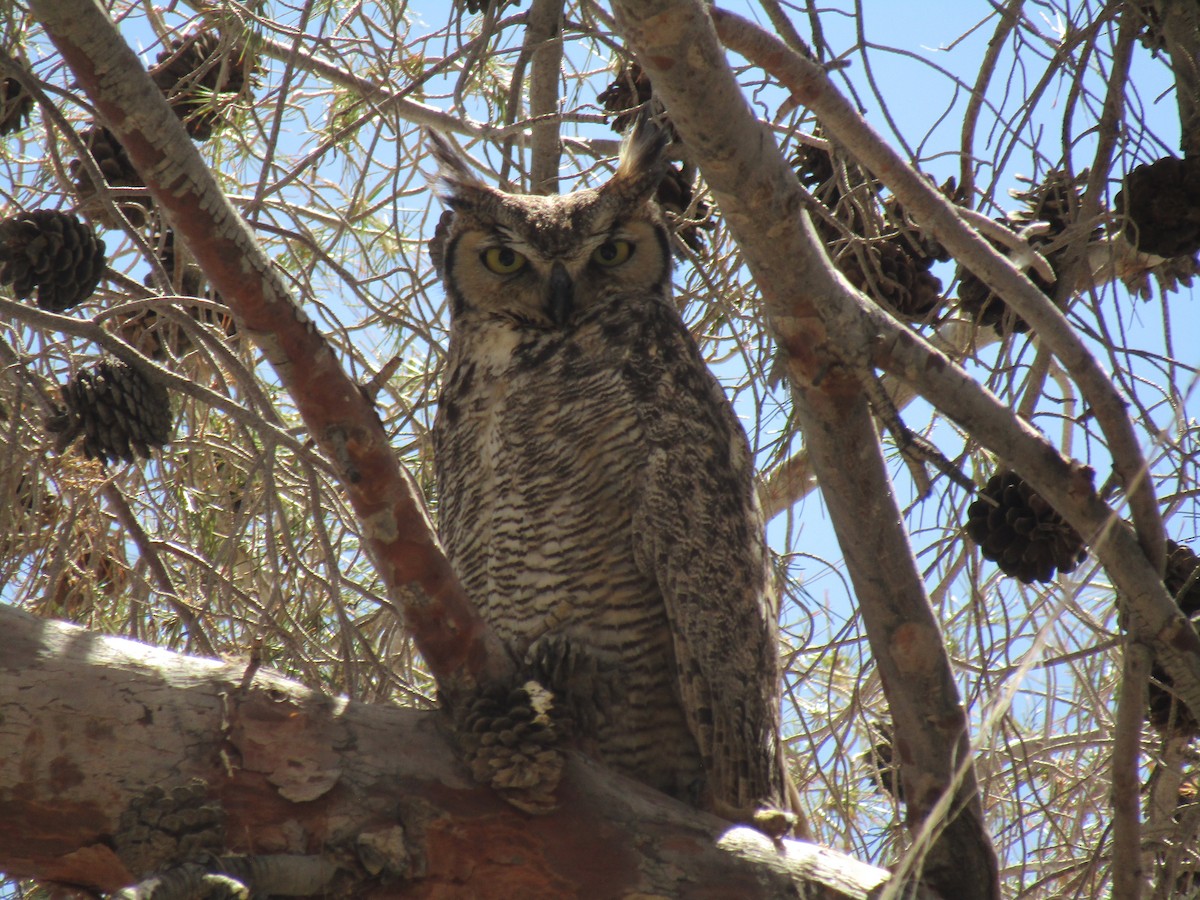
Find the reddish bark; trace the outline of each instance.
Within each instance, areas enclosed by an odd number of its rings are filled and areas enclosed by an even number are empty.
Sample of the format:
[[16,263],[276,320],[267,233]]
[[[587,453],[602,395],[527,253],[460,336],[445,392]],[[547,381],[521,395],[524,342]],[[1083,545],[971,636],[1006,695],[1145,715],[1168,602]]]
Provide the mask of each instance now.
[[363,537],[396,606],[444,694],[468,690],[477,679],[496,677],[508,672],[509,660],[468,600],[442,552],[414,481],[399,465],[371,401],[343,370],[333,349],[289,295],[287,288],[228,199],[224,196],[175,114],[100,6],[86,2],[36,2],[32,8],[110,130],[116,135],[156,200],[214,286],[239,319],[241,329],[260,346],[294,401],[317,446],[338,468],[349,497],[363,525]]

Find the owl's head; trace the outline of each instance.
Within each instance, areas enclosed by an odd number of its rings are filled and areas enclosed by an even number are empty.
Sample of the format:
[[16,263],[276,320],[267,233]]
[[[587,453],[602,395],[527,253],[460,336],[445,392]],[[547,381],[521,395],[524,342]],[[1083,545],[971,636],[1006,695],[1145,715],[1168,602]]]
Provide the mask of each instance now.
[[484,184],[471,170],[466,161],[444,137],[428,131],[433,151],[441,166],[442,198],[449,209],[438,229],[433,253],[448,293],[453,317],[476,315],[547,329],[569,327],[579,316],[623,293],[653,291],[665,296],[670,286],[671,256],[667,232],[653,196],[665,170],[665,133],[649,122],[636,128],[624,145],[617,170],[606,184],[560,196],[513,195]]

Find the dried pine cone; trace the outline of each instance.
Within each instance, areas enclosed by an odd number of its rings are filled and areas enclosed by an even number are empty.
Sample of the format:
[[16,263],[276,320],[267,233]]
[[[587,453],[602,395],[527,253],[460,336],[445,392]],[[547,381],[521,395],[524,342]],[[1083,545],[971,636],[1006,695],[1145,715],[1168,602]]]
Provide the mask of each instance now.
[[836,199],[836,189],[835,172],[831,155],[825,150],[805,144],[800,144],[790,162],[801,184],[827,202]]
[[463,0],[464,7],[467,12],[475,15],[483,13],[490,6],[494,6],[497,13],[507,5],[519,5],[520,0]]
[[1151,51],[1154,56],[1166,48],[1166,43],[1162,28],[1162,22],[1156,3],[1152,1],[1148,2],[1137,2],[1132,4],[1132,8],[1126,8],[1124,15],[1131,14],[1137,16],[1138,24],[1138,39],[1142,46]]
[[90,227],[72,215],[53,210],[35,210],[0,221],[0,284],[10,284],[17,299],[28,299],[36,292],[36,302],[40,308],[57,312],[68,310],[90,297],[99,284],[106,266],[105,246]]
[[562,773],[564,758],[558,747],[559,739],[552,716],[553,695],[537,681],[530,680],[512,689],[501,687],[484,691],[462,705],[455,715],[457,740],[476,782],[490,785],[511,804],[529,813],[540,814],[552,811],[557,806],[553,795]]
[[1004,472],[993,475],[977,500],[968,507],[967,533],[979,547],[984,557],[995,562],[1003,572],[1026,583],[1053,581],[1056,571],[1071,573],[1087,556],[1083,539],[1049,504],[1014,472]]
[[168,390],[159,382],[150,380],[135,368],[123,362],[103,360],[91,368],[77,373],[61,391],[65,407],[46,421],[46,428],[59,436],[56,445],[60,453],[79,435],[83,433],[83,451],[86,457],[107,464],[111,458],[133,461],[135,455],[149,459],[151,447],[162,447],[170,441],[173,423]]
[[[970,271],[960,266],[957,271],[959,279],[957,293],[962,313],[981,327],[991,327],[1001,336],[1010,333],[1027,333],[1031,327],[1020,316],[1010,310],[1001,298],[993,292]],[[1030,270],[1025,272],[1035,286],[1052,298],[1056,286],[1040,277],[1036,271]],[[1022,226],[1007,218],[999,218],[998,223],[1018,231]],[[1033,238],[1029,243],[1035,247],[1044,241]],[[998,246],[993,240],[988,242]]]
[[[159,221],[150,236],[150,242],[160,263],[170,279],[170,289],[180,296],[203,298],[223,304],[220,295],[208,286],[201,270],[188,253],[177,247],[174,230]],[[163,355],[165,342],[178,357],[192,348],[184,331],[175,324],[159,317],[152,308],[135,314],[120,325],[118,332],[125,340],[157,359]],[[227,337],[233,337],[237,332],[236,321],[226,308],[215,310],[207,307],[191,306],[187,309],[193,319],[207,325],[217,325]],[[144,281],[147,287],[157,287],[154,275],[147,275]]]
[[1200,274],[1200,251],[1194,254],[1169,258],[1147,269],[1138,269],[1122,277],[1122,281],[1131,295],[1147,301],[1154,295],[1150,280],[1152,275],[1162,297],[1185,287],[1191,288],[1196,275]]
[[[677,222],[689,210],[695,195],[693,184],[686,176],[682,167],[677,164],[670,164],[657,189],[656,200],[672,221]],[[710,217],[710,206],[701,200],[691,212],[688,220],[677,225],[676,235],[697,254],[704,251],[705,243],[701,230],[710,231],[716,228]]]
[[1139,165],[1125,177],[1124,188],[1115,198],[1116,211],[1129,218],[1125,233],[1138,250],[1167,258],[1193,254],[1200,249],[1200,157],[1177,158],[1167,157],[1149,164]]
[[[1045,247],[1058,239],[1077,219],[1081,191],[1088,178],[1087,169],[1072,178],[1060,170],[1051,170],[1040,183],[1032,184],[1027,190],[1013,193],[1014,197],[1022,202],[1023,208],[996,221],[1013,231],[1022,232],[1035,223],[1044,223],[1044,232],[1029,235],[1027,240],[1034,249]],[[1009,310],[1005,303],[969,271],[960,267],[958,295],[962,311],[982,327],[992,327],[1002,336],[1007,333],[1024,333],[1030,330],[1028,323]],[[1035,270],[1025,273],[1036,286],[1053,299],[1055,285],[1040,277]],[[1057,270],[1056,252],[1046,255],[1052,267]],[[1092,233],[1093,240],[1101,234],[1098,227]]]
[[1009,224],[1018,230],[1032,223],[1043,222],[1050,226],[1047,232],[1034,238],[1036,242],[1045,244],[1060,235],[1077,220],[1080,198],[1089,176],[1089,171],[1085,169],[1072,178],[1065,171],[1055,169],[1047,173],[1040,183],[1034,184],[1030,180],[1021,178],[1031,185],[1028,189],[1010,194],[1016,199],[1021,201],[1023,206],[1009,216]]
[[616,678],[609,668],[602,665],[590,651],[560,634],[545,636],[535,641],[527,651],[524,660],[524,671],[531,674],[535,682],[551,692],[554,701],[548,714],[559,738],[590,740],[610,717],[614,696],[617,692]]
[[641,107],[652,98],[652,88],[650,80],[637,62],[632,62],[622,68],[615,80],[596,97],[607,113],[616,116],[611,125],[613,130],[622,133],[633,123]]
[[894,755],[891,725],[883,722],[875,723],[876,741],[868,751],[861,755],[860,759],[867,765],[869,777],[879,791],[891,795],[903,803],[904,795],[899,769],[894,760]]
[[[959,272],[960,278],[957,293],[961,311],[980,327],[991,327],[1001,336],[1011,333],[1027,333],[1030,329],[1029,324],[1016,313],[1011,311],[1001,298],[993,292],[971,272],[960,267]],[[1026,273],[1036,285],[1044,291],[1054,286],[1048,284],[1035,273]]]
[[[100,125],[92,125],[81,134],[82,141],[103,176],[109,188],[145,188],[145,183],[137,172],[123,147],[112,132]],[[78,159],[74,159],[68,164],[83,213],[106,228],[120,228],[123,224],[98,197],[99,189],[87,167]],[[146,221],[146,212],[152,201],[143,192],[143,196],[113,198],[132,226],[141,226]]]
[[0,82],[0,136],[12,134],[21,130],[27,122],[34,104],[34,97],[25,90],[17,78],[5,77]]
[[[1192,580],[1193,575],[1200,566],[1200,558],[1187,546],[1167,540],[1167,560],[1164,583],[1168,591],[1176,600],[1182,612],[1196,623],[1200,617],[1200,576]],[[1172,682],[1166,670],[1155,664],[1152,669],[1152,679],[1149,692],[1149,721],[1157,730],[1192,737],[1200,734],[1200,727],[1189,709],[1176,699],[1170,689]]]
[[[912,255],[916,257],[945,262],[951,258],[949,251],[930,234],[919,226],[895,196],[889,196],[883,203],[884,218],[899,234],[898,240],[909,248]],[[961,199],[956,180],[952,175],[936,189],[952,203],[960,203]],[[936,184],[931,176],[926,173],[925,177],[932,184]]]
[[17,548],[28,538],[34,538],[46,529],[50,529],[62,510],[60,501],[51,484],[33,469],[18,472],[15,468],[5,472],[0,472],[0,558],[10,557],[21,552]]
[[150,74],[184,124],[189,134],[196,140],[205,141],[218,129],[227,124],[223,108],[249,95],[257,65],[243,44],[222,46],[221,36],[211,31],[198,31],[171,42],[170,48],[160,52]]
[[913,321],[927,320],[941,304],[942,281],[928,271],[934,262],[931,258],[914,256],[905,247],[893,240],[862,244],[858,251],[867,256],[866,264],[870,272],[864,272],[863,260],[857,252],[846,252],[837,262],[838,267],[852,284],[901,317]]
[[[844,165],[845,186],[838,179],[836,162],[830,153],[820,148],[804,145],[798,148],[791,161],[798,179],[846,230],[861,237],[878,235],[881,231],[877,207],[881,183],[852,162],[846,161]],[[811,219],[818,235],[827,246],[843,240],[845,234],[818,211],[812,211]]]
[[[217,298],[215,294],[206,289],[206,282],[202,271],[187,252],[178,252],[174,229],[160,225],[151,232],[149,244],[154,248],[157,259],[170,279],[172,288],[181,296]],[[144,281],[147,287],[154,287],[154,277],[148,274]]]
[[44,598],[45,612],[57,618],[64,618],[85,624],[88,616],[95,608],[97,601],[104,597],[111,600],[121,595],[128,585],[128,566],[125,561],[112,553],[96,547],[90,547],[79,552],[73,563],[60,571],[52,589]]

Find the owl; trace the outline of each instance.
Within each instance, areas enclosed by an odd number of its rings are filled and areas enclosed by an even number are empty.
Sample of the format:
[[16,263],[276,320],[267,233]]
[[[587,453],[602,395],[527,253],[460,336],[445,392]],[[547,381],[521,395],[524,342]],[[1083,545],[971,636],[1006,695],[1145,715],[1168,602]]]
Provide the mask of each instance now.
[[440,164],[445,212],[432,248],[451,311],[448,354],[433,431],[440,538],[468,595],[520,664],[530,667],[577,715],[579,745],[611,768],[703,809],[736,819],[782,800],[776,607],[747,436],[672,301],[672,254],[668,231],[652,196],[665,170],[663,134],[650,123],[634,130],[608,183],[561,196],[512,195],[482,183],[446,139],[429,136]]

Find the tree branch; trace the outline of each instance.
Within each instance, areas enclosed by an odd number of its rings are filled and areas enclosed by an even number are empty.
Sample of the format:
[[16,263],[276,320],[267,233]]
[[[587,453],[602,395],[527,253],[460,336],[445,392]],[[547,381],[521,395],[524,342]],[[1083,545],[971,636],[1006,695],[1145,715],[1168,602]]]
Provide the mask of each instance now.
[[[560,81],[563,50],[562,24],[563,14],[563,0],[533,0],[530,8],[526,34],[525,52],[531,53],[529,93],[530,118],[550,117],[559,112]],[[530,178],[532,192],[540,194],[558,194],[558,176],[560,157],[559,124],[552,118],[532,125],[532,154]]]
[[1181,148],[1187,156],[1200,155],[1200,8],[1186,0],[1155,0],[1161,19],[1161,30],[1171,62],[1171,66],[1176,82],[1175,90],[1181,129]]
[[[1123,478],[1138,531],[1136,537],[1115,512],[1099,500],[1082,469],[1066,460],[1044,437],[919,336],[852,291],[821,291],[819,313],[847,342],[866,331],[872,335],[874,364],[904,381],[1008,463],[1084,536],[1117,586],[1121,599],[1129,608],[1133,634],[1152,645],[1156,656],[1172,677],[1176,690],[1191,710],[1200,712],[1200,637],[1163,586],[1161,572],[1145,552],[1162,534],[1162,522],[1123,400],[1049,300],[1009,264],[960,221],[953,207],[886,146],[833,88],[824,73],[745,20],[714,9],[717,25],[744,54],[757,59],[818,112],[827,128],[895,191],[907,208],[937,231],[938,238],[955,254],[1008,300],[1018,293],[1040,310],[1036,315],[1055,330],[1051,341],[1022,307],[1017,307],[1073,375],[1105,430],[1118,474]],[[1017,281],[1027,284],[1036,298],[1000,287],[1014,288]],[[807,286],[816,291],[814,273],[806,271]],[[841,331],[846,316],[859,319]],[[993,280],[984,271],[999,275],[1004,268],[1004,277]]]
[[750,112],[726,61],[703,5],[685,0],[619,0],[613,4],[619,28],[648,74],[674,125],[715,196],[761,292],[772,329],[785,353],[806,443],[850,573],[891,710],[912,826],[918,825],[947,791],[954,797],[952,816],[939,824],[939,837],[922,862],[923,877],[948,895],[972,897],[998,896],[997,863],[986,832],[972,766],[962,765],[962,782],[956,782],[956,767],[969,758],[965,718],[941,634],[908,543],[860,380],[870,376],[868,332],[846,285],[832,269],[802,209],[801,189],[769,134]]
[[1161,564],[1164,529],[1147,466],[1121,396],[1089,350],[1053,303],[1017,268],[960,219],[955,207],[883,141],[837,90],[819,66],[791,51],[778,39],[737,15],[713,8],[713,22],[723,42],[781,80],[797,100],[814,110],[824,126],[860,163],[880,179],[921,224],[961,262],[1008,303],[1036,332],[1042,342],[1057,356],[1079,386],[1106,437],[1114,468],[1126,492],[1137,531],[1148,554]]
[[[248,673],[243,665],[183,656],[0,606],[0,655],[6,665],[0,706],[0,870],[14,876],[66,882],[110,892],[178,862],[168,841],[133,843],[126,824],[141,798],[199,781],[206,810],[221,814],[228,852],[250,855],[319,854],[342,869],[331,894],[367,898],[598,896],[785,898],[814,895],[818,885],[833,885],[833,897],[866,898],[888,882],[889,873],[826,849],[791,841],[774,843],[758,832],[723,822],[571,754],[561,791],[559,811],[533,818],[509,806],[457,765],[438,711],[414,711],[329,697],[263,670]],[[936,900],[928,891],[908,895]]]
[[290,297],[285,284],[215,180],[172,110],[100,5],[85,0],[33,0],[32,10],[146,183],[210,281],[238,317],[240,329],[257,343],[292,396],[316,444],[335,465],[363,528],[363,539],[376,561],[392,602],[402,616],[443,691],[451,694],[468,689],[476,679],[495,677],[507,671],[509,660],[465,596],[438,543],[415,483],[400,467],[373,406],[340,367],[332,349]]
[[1123,670],[1114,733],[1112,764],[1113,841],[1112,846],[1113,896],[1137,900],[1143,894],[1147,881],[1144,869],[1140,822],[1141,790],[1139,770],[1140,739],[1148,701],[1147,685],[1150,677],[1153,658],[1147,646],[1135,641],[1125,643],[1123,658]]

